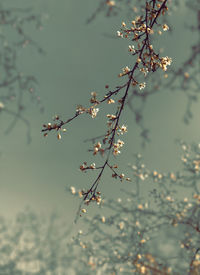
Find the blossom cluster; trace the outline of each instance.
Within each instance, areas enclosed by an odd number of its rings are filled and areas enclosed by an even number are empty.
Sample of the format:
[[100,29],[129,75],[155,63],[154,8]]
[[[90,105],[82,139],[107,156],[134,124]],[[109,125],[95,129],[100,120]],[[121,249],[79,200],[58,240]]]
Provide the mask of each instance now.
[[[99,99],[96,92],[92,92],[91,95],[90,102],[91,106],[86,108],[81,105],[78,105],[74,116],[65,121],[58,117],[56,123],[52,124],[44,125],[42,131],[44,135],[53,130],[59,131],[57,137],[61,140],[60,130],[61,132],[64,126],[82,114],[89,114],[92,118],[96,117],[99,110],[99,106],[105,102],[109,105],[114,103],[116,112],[106,115],[107,123],[106,121],[107,128],[106,132],[100,136],[102,140],[98,139],[93,143],[93,147],[90,151],[96,156],[100,153],[104,157],[103,163],[97,167],[82,166],[81,171],[92,170],[98,173],[94,182],[88,190],[83,192],[83,200],[86,202],[96,200],[96,195],[97,189],[105,169],[107,168],[111,170],[113,176],[121,180],[125,178],[124,173],[117,173],[113,167],[111,155],[115,157],[119,155],[124,144],[122,140],[117,138],[119,135],[127,132],[127,126],[120,123],[122,114],[124,111],[129,94],[132,87],[142,90],[146,87],[146,81],[140,81],[141,77],[146,77],[147,73],[154,72],[159,68],[163,68],[164,72],[171,63],[171,58],[167,57],[160,57],[158,53],[155,52],[151,43],[151,37],[154,33],[154,29],[160,17],[166,13],[168,9],[166,0],[149,1],[146,1],[144,15],[138,16],[133,20],[131,22],[131,27],[127,27],[126,23],[122,21],[122,30],[117,32],[118,36],[131,39],[130,40],[135,42],[135,45],[128,46],[128,50],[135,59],[131,62],[133,63],[131,67],[127,66],[124,67],[118,77],[127,77],[123,85],[118,86],[113,90],[108,91],[103,98]],[[163,25],[163,29],[167,30],[167,24]],[[113,6],[109,0],[106,4]],[[108,85],[105,85],[106,89],[110,89]],[[139,79],[137,72],[140,74]],[[115,100],[114,97],[118,97]]]
[[[0,250],[1,254],[0,269],[8,274],[21,274],[29,272],[37,274],[52,272],[52,261],[54,273],[85,274],[127,274],[132,273],[137,275],[162,274],[170,275],[181,274],[200,274],[200,251],[199,240],[200,232],[199,219],[200,209],[199,174],[195,172],[194,161],[200,157],[200,144],[187,144],[181,141],[182,156],[180,158],[182,165],[180,170],[163,172],[153,169],[148,169],[144,163],[141,155],[137,155],[134,163],[131,167],[133,173],[134,181],[126,187],[118,199],[101,199],[101,195],[98,191],[96,199],[101,211],[96,210],[96,214],[92,216],[88,212],[77,229],[73,227],[73,233],[66,223],[62,224],[55,214],[50,217],[41,217],[32,211],[28,210],[17,215],[16,219],[10,223],[4,218],[0,218],[1,237]],[[78,191],[72,185],[69,191],[74,195],[80,197],[84,196],[84,192]],[[86,208],[81,208],[81,215],[87,212]],[[144,196],[144,190],[147,190],[147,196]],[[143,174],[145,179],[137,176]],[[182,192],[184,187],[188,192]],[[39,258],[38,255],[46,255]]]
[[[181,157],[182,166],[180,170],[174,171],[161,172],[155,169],[151,170],[146,167],[140,154],[136,156],[135,163],[130,167],[133,172],[133,180],[131,185],[125,187],[121,198],[115,199],[104,199],[99,213],[92,216],[88,215],[84,217],[84,224],[88,225],[85,234],[78,234],[74,239],[74,244],[81,249],[86,261],[91,269],[91,273],[102,272],[102,274],[115,273],[127,274],[131,272],[135,274],[198,274],[200,270],[200,249],[199,244],[200,230],[199,221],[200,207],[199,174],[190,168],[197,164],[193,160],[198,158],[200,154],[200,148],[199,144],[188,145],[184,142],[180,142],[184,158],[186,157],[188,161],[183,161],[183,157]],[[171,251],[171,257],[165,252]],[[187,192],[183,192],[183,188],[186,188]],[[79,193],[72,192],[74,196]],[[84,237],[89,235],[89,239]]]

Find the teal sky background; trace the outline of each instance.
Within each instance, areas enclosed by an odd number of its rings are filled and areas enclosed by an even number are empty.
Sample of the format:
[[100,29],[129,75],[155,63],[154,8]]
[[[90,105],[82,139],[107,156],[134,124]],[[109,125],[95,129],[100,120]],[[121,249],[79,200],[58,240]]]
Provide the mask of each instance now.
[[[98,163],[87,151],[89,144],[83,143],[85,139],[104,133],[105,113],[101,107],[98,117],[94,120],[86,116],[80,117],[67,127],[67,133],[63,134],[62,140],[58,141],[55,134],[51,134],[45,139],[41,133],[42,124],[51,121],[52,116],[58,114],[67,119],[73,115],[77,104],[87,105],[91,91],[95,91],[102,97],[105,92],[105,84],[115,87],[119,82],[117,75],[123,67],[130,64],[130,57],[127,52],[129,41],[106,38],[103,33],[114,34],[120,29],[121,18],[105,18],[101,13],[91,25],[86,25],[86,20],[97,7],[97,1],[49,0],[17,0],[4,1],[6,5],[22,7],[31,6],[38,12],[49,15],[49,19],[45,21],[43,31],[31,31],[34,38],[46,52],[45,56],[39,55],[31,48],[23,49],[20,55],[20,65],[23,71],[37,76],[39,83],[39,93],[45,109],[44,115],[40,113],[38,108],[27,98],[25,115],[31,123],[31,130],[32,142],[27,144],[25,127],[20,121],[9,135],[5,135],[4,130],[10,118],[3,114],[0,118],[1,131],[0,136],[1,142],[0,173],[1,177],[0,192],[1,215],[11,217],[28,205],[37,212],[48,213],[55,209],[59,211],[64,219],[68,219],[69,223],[73,221],[79,202],[65,191],[66,187],[75,186],[77,189],[87,187],[92,181],[94,174],[82,174],[79,170],[79,165],[85,161]],[[188,127],[182,121],[186,105],[186,98],[182,96],[182,92],[171,92],[166,90],[149,98],[144,113],[145,124],[150,130],[151,142],[142,150],[138,127],[135,123],[133,115],[128,109],[123,116],[122,123],[128,124],[128,134],[124,137],[125,145],[119,158],[120,168],[131,176],[131,170],[127,167],[129,163],[134,163],[133,154],[140,151],[148,167],[164,171],[178,169],[180,162],[180,150],[174,139],[181,138],[188,142],[194,141],[198,142],[200,133],[199,124],[200,111],[198,102],[193,105],[194,117]],[[176,11],[176,15],[174,20],[176,28],[172,35],[166,32],[161,39],[160,44],[164,45],[164,55],[171,56],[173,60],[172,67],[182,63],[189,52],[190,47],[196,39],[195,35],[183,29],[184,16],[189,12],[183,7]],[[111,179],[110,175],[106,173],[104,179],[99,187],[105,196],[119,197],[121,184]]]

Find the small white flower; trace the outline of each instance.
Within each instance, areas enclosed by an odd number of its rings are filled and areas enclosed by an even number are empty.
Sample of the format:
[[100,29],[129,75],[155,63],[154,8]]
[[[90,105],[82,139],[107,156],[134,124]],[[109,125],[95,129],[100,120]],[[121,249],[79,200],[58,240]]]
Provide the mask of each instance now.
[[71,193],[74,195],[76,192],[76,191],[75,187],[71,186],[70,189],[71,189]]
[[126,67],[122,69],[124,73],[126,73],[130,72],[130,69],[127,65]]
[[117,36],[123,38],[123,34],[119,31],[117,31]]
[[121,134],[122,135],[127,132],[127,126],[123,125],[119,128],[121,129],[119,130]]
[[120,31],[117,31],[117,35],[120,36],[121,35]]
[[169,26],[166,24],[165,24],[162,26],[163,30],[164,31],[168,31],[169,30]]
[[117,142],[120,148],[121,147],[124,145],[124,142],[121,140],[119,138]]
[[128,48],[129,52],[133,52],[134,53],[135,52],[134,45],[129,45]]
[[145,81],[144,83],[140,83],[139,86],[140,91],[141,90],[145,88],[146,84]]
[[165,72],[167,70],[167,66],[171,65],[172,59],[167,56],[166,57],[162,57],[161,60],[160,66]]
[[113,153],[114,156],[116,156],[122,152],[117,148],[114,148]]
[[92,118],[95,118],[96,117],[98,112],[99,112],[99,108],[91,108],[91,114]]
[[90,168],[95,169],[96,167],[95,163],[92,163],[90,166]]

